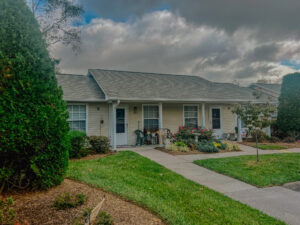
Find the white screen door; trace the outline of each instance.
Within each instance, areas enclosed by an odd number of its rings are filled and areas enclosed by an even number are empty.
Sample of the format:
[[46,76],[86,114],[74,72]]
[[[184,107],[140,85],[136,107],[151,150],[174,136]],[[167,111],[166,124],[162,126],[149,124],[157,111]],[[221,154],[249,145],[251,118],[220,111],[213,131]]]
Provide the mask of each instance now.
[[211,108],[211,118],[212,128],[214,131],[214,135],[216,138],[220,138],[222,137],[222,133],[221,116],[221,109],[216,107],[217,108]]

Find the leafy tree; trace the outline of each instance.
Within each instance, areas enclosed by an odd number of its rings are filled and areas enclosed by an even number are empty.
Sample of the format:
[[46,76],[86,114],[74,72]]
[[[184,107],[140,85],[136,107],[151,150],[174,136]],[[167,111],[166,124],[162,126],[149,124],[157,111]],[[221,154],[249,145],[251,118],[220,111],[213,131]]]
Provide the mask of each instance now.
[[70,45],[74,51],[79,50],[81,41],[81,31],[79,27],[73,25],[75,22],[80,20],[82,15],[84,11],[82,6],[70,0],[27,0],[28,4],[36,18],[39,23],[41,31],[48,47],[57,43],[61,43],[65,45]]
[[279,129],[284,132],[289,133],[294,133],[300,132],[300,73],[296,73],[292,74],[286,75],[283,79],[281,90],[281,94],[279,100],[278,115],[277,124]]
[[248,103],[248,105],[244,106],[239,105],[235,105],[233,110],[232,112],[236,114],[243,121],[250,132],[254,130],[256,142],[257,157],[257,161],[259,161],[258,148],[258,139],[257,135],[259,131],[262,131],[262,129],[267,127],[270,126],[273,121],[272,119],[272,115],[275,111],[275,106],[273,106],[267,103],[268,104],[258,104]]
[[62,99],[62,90],[57,87],[57,83],[54,72],[54,65],[49,56],[37,22],[32,13],[26,5],[25,0],[0,0],[0,7],[0,126],[0,194],[4,189],[11,188],[47,188],[53,185],[59,184],[62,180],[68,161],[68,146],[67,133],[69,129],[68,124],[66,120],[68,116],[65,103]]

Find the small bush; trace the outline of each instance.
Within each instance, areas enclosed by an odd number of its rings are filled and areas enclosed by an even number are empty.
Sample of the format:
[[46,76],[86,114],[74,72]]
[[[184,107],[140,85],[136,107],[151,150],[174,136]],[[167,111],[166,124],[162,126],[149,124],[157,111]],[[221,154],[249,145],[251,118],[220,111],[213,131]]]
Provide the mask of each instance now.
[[283,142],[289,143],[293,143],[296,142],[296,138],[291,136],[287,136],[289,137],[285,137],[283,140]]
[[111,217],[112,216],[107,213],[103,211],[100,211],[97,216],[96,219],[95,223],[93,224],[98,225],[113,225],[114,223]]
[[13,207],[14,202],[12,198],[11,197],[7,198],[1,198],[0,196],[0,224],[7,225],[12,225],[15,223],[16,217],[16,212],[14,208]]
[[269,139],[269,140],[271,143],[275,143],[280,142],[280,138],[273,136],[272,135]]
[[[177,141],[182,141],[186,143],[188,145],[187,141],[188,142],[191,142],[191,140],[195,141],[195,137],[194,133],[197,133],[198,135],[198,139],[199,141],[204,140],[212,140],[213,138],[213,131],[209,129],[203,128],[205,129],[199,128],[192,128],[185,126],[180,126],[178,131],[174,135],[174,139]],[[193,144],[195,143],[190,143]]]
[[247,135],[248,136],[246,137],[251,136],[250,141],[251,141],[255,142],[256,140],[256,131],[257,133],[257,138],[258,142],[262,142],[268,139],[268,135],[264,132],[263,131],[258,129],[259,130],[248,130]]
[[186,152],[190,151],[189,146],[188,148],[185,144],[181,146],[179,146],[175,143],[173,143],[171,144],[166,146],[166,150],[167,149],[174,152]]
[[212,141],[203,141],[205,140],[202,141],[197,143],[196,147],[196,151],[197,150],[201,152],[209,152],[214,153],[212,152],[217,152],[219,151],[217,147],[216,148]]
[[234,144],[232,146],[232,150],[237,151],[241,151],[240,147],[238,146],[240,145]]
[[86,133],[81,131],[70,131],[68,134],[68,136],[70,141],[71,147],[69,151],[69,157],[72,158],[80,158],[85,156],[89,153],[88,152],[85,148],[86,143],[87,139]]
[[54,201],[53,205],[56,210],[64,210],[70,208],[74,208],[83,204],[86,200],[86,198],[84,194],[80,194],[72,195],[69,193],[64,193],[59,195],[58,195]]
[[176,146],[183,147],[185,147],[187,145],[183,142],[176,142],[173,144],[176,144]]
[[223,141],[226,145],[226,150],[229,151],[240,151],[240,149],[239,145],[234,143],[235,142],[230,141],[226,140],[228,141],[225,140]]
[[215,140],[213,143],[215,147],[219,148],[217,149],[226,150],[227,148],[227,144],[226,143],[219,140]]
[[89,142],[91,146],[93,151],[97,153],[108,153],[110,150],[110,143],[108,138],[104,136],[92,136],[90,137],[89,138]]

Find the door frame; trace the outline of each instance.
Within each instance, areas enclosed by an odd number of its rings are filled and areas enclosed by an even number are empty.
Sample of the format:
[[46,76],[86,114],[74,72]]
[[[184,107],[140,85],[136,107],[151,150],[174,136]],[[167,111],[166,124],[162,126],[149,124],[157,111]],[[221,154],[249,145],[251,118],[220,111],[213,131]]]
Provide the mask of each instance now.
[[[128,114],[129,110],[128,109],[128,105],[118,105],[115,109],[115,110],[120,109],[124,109],[125,115],[125,133],[124,133],[126,136],[126,143],[121,145],[118,145],[118,134],[119,133],[115,132],[116,137],[117,141],[116,139],[116,144],[117,146],[121,146],[124,145],[124,146],[128,145],[128,139],[129,137],[128,132],[129,134],[128,129]],[[117,122],[116,122],[115,127],[117,124]],[[117,115],[117,113],[114,114]],[[114,128],[116,129],[116,127]],[[117,118],[116,120],[117,121]]]
[[[220,130],[221,136],[220,138],[222,138],[223,132],[222,117],[222,107],[220,105],[216,105],[214,106],[210,106],[209,110],[210,110],[209,114],[211,127],[213,130]],[[212,115],[212,109],[219,109],[220,111],[220,129],[215,129],[213,128]]]

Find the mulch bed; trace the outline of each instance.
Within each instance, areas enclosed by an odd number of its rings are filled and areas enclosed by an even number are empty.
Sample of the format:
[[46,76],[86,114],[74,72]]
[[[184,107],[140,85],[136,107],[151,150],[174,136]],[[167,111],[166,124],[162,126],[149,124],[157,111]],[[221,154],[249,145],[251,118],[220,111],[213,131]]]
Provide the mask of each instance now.
[[[279,142],[275,143],[267,142],[261,142],[258,144],[274,145],[278,145],[286,147],[287,149],[294,148],[300,148],[300,143],[294,142],[296,143],[291,143]],[[253,146],[257,144],[254,142],[244,141],[238,144],[241,144],[253,147]]]
[[230,150],[232,151],[226,150],[219,150],[219,152],[212,153],[206,152],[200,152],[196,150],[191,150],[187,152],[175,152],[167,149],[163,147],[156,147],[155,149],[172,155],[185,155],[202,154],[214,154],[230,152],[237,152],[242,150]]
[[[66,178],[62,184],[47,191],[25,192],[10,195],[15,199],[15,205],[17,212],[17,216],[18,220],[27,220],[30,225],[68,225],[73,223],[74,218],[81,217],[84,210],[88,208],[94,208],[102,199],[105,194],[106,198],[102,210],[108,213],[112,216],[115,225],[160,225],[165,224],[160,218],[152,213],[148,210],[141,207],[136,204],[117,196],[86,184],[75,181]],[[88,198],[84,205],[75,208],[64,210],[57,210],[53,208],[52,204],[57,195],[66,192],[78,194],[78,193],[83,193]]]

